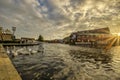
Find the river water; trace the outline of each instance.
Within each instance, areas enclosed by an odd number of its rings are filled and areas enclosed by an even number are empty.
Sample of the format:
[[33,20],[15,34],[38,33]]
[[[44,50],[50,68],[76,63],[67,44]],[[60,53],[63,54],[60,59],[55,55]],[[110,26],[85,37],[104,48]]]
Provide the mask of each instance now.
[[[44,53],[40,52],[36,53],[32,55],[19,55],[14,58],[11,58],[12,61],[19,73],[23,79],[24,80],[120,80],[120,46],[117,46],[112,48],[108,51],[106,52],[101,49],[85,48],[76,46],[72,46],[63,44],[52,44],[44,43],[43,45],[44,49]],[[32,47],[35,49],[36,49],[36,47]]]

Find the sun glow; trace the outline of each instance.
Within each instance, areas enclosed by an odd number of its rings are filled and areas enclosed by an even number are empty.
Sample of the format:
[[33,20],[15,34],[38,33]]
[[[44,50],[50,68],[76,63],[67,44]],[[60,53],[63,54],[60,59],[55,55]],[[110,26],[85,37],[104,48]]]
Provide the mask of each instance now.
[[118,36],[120,36],[120,33],[118,33]]
[[120,44],[120,33],[112,33],[112,36],[104,40],[105,41],[111,42],[109,43],[108,44],[105,48],[105,50],[109,50],[112,46],[112,45],[116,45],[119,46]]
[[120,33],[112,33],[113,35],[120,36]]

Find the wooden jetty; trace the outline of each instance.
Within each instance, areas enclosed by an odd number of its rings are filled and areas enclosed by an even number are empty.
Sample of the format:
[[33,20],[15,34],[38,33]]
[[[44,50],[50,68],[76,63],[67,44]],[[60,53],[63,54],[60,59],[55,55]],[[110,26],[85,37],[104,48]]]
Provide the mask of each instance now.
[[22,80],[20,76],[15,68],[12,63],[4,49],[2,45],[0,43],[0,80]]
[[30,46],[39,45],[39,43],[0,43],[4,46]]

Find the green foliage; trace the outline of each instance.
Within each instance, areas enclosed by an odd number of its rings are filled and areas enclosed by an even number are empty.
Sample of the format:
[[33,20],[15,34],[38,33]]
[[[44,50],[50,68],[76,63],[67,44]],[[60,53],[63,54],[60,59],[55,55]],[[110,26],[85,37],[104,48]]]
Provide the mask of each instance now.
[[44,41],[43,37],[44,36],[40,35],[39,34],[38,41]]

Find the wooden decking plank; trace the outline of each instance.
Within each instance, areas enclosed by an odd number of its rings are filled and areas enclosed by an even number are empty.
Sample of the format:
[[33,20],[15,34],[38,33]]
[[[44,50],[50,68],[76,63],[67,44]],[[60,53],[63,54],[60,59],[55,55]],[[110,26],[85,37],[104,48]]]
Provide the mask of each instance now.
[[0,45],[0,80],[22,80],[20,76],[15,68],[12,63],[8,56],[5,52],[4,47],[3,49],[2,45]]

